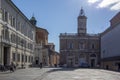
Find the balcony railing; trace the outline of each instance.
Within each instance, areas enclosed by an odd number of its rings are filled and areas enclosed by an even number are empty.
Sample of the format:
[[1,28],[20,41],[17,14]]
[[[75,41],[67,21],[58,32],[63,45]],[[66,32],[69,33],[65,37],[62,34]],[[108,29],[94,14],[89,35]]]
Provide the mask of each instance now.
[[76,36],[78,34],[76,33],[61,33],[60,36]]
[[[78,34],[76,33],[60,33],[60,36],[78,36]],[[99,36],[101,34],[88,34],[87,32],[86,36]]]
[[1,43],[5,43],[10,45],[10,38],[8,37],[4,37],[0,36],[0,41]]

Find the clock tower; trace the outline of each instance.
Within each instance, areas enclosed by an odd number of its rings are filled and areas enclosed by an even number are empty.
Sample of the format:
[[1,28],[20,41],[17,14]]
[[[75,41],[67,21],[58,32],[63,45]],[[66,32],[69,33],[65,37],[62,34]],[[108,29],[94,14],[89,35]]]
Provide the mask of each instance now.
[[78,17],[78,30],[77,28],[78,32],[78,35],[85,35],[86,33],[86,27],[87,17],[86,17],[83,9],[81,7],[80,13]]

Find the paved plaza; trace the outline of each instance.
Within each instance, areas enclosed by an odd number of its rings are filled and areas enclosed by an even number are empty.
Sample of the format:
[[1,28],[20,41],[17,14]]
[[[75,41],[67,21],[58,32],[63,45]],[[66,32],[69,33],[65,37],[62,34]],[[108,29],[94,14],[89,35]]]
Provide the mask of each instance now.
[[72,69],[68,68],[45,68],[39,69],[41,68],[28,68],[26,69],[22,69],[16,70],[16,71],[12,73],[8,71],[6,72],[0,72],[0,80],[120,80],[120,73],[118,72],[110,71],[99,69],[78,69],[70,68]]

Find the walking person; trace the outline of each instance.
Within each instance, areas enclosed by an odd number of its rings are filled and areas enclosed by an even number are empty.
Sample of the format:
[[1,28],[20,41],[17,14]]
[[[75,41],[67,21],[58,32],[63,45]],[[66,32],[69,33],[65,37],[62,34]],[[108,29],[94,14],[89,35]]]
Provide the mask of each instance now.
[[40,64],[40,70],[42,67],[42,61]]
[[15,66],[13,62],[11,62],[10,68],[10,72],[14,72],[14,66]]

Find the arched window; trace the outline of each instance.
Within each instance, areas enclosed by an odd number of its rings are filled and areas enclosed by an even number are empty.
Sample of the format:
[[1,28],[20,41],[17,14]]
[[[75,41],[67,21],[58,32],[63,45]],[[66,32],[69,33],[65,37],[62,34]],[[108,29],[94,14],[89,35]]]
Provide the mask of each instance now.
[[9,40],[9,33],[8,29],[4,29],[4,38],[7,40]]
[[90,57],[96,57],[96,55],[95,54],[91,54]]
[[73,49],[73,43],[69,43],[68,47],[69,49]]
[[84,58],[86,56],[84,54],[80,54],[79,57],[80,58]]
[[93,42],[91,45],[91,49],[95,49],[95,44]]
[[83,43],[79,43],[79,49],[85,49],[85,44]]

